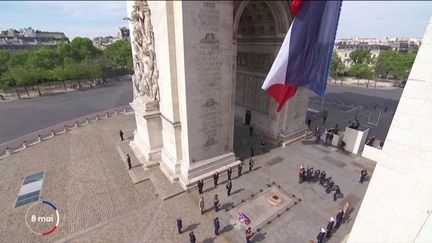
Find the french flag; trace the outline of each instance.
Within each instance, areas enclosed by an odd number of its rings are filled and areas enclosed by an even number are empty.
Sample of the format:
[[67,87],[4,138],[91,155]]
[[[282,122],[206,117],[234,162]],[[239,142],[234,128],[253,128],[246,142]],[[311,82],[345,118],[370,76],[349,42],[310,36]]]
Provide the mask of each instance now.
[[294,0],[291,6],[291,12],[295,17],[285,38],[278,54],[262,86],[263,89],[274,98],[279,105],[277,111],[281,110],[288,99],[294,96],[299,87],[306,87],[321,96],[325,93],[333,49],[342,1],[336,1],[332,0],[324,1],[308,1]]

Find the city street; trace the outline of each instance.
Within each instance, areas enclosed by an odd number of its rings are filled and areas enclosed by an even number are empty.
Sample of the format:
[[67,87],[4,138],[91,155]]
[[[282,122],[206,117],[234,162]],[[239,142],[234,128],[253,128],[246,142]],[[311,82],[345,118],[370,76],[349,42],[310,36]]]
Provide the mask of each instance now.
[[[0,144],[57,124],[94,113],[117,107],[126,105],[132,101],[132,83],[126,81],[118,83],[118,86],[114,86],[83,91],[66,93],[61,95],[41,97],[30,99],[0,103]],[[327,123],[329,128],[338,122],[340,128],[348,124],[354,118],[357,105],[365,107],[359,110],[359,120],[362,125],[367,125],[368,115],[366,108],[373,109],[374,105],[378,103],[378,110],[383,111],[385,107],[388,107],[388,112],[382,112],[381,119],[378,127],[372,126],[372,132],[380,138],[385,138],[398,102],[402,92],[401,88],[389,88],[381,89],[365,88],[349,86],[342,86],[338,84],[329,84],[327,90],[327,94],[324,101],[324,109],[329,111]],[[319,110],[321,107],[321,98],[313,96],[309,105],[310,108]],[[345,106],[352,106],[343,111],[338,110],[336,104],[342,104],[343,102]],[[321,122],[316,121],[311,124],[320,124]],[[376,111],[372,117],[376,120]]]
[[125,105],[132,101],[132,86],[131,82],[123,81],[114,86],[98,88],[83,91],[73,92],[52,96],[40,97],[0,103],[0,144],[39,130],[45,128],[53,126],[57,124],[90,114]]

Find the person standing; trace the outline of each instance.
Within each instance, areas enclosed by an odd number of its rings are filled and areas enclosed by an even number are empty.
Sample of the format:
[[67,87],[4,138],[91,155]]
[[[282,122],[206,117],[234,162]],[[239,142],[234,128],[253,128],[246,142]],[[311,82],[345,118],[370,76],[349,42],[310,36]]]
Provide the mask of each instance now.
[[334,221],[335,221],[333,217],[330,217],[329,224],[328,222],[327,229],[326,238],[330,238],[331,234],[332,229],[333,231]]
[[253,132],[254,128],[252,124],[251,126],[250,124],[249,129],[250,136],[253,136]]
[[218,235],[219,235],[220,224],[217,216],[214,220],[214,227],[216,237]]
[[227,171],[228,180],[231,180],[232,170],[231,168],[228,168]]
[[219,208],[220,204],[219,206],[219,201],[217,193],[214,197],[214,206],[215,212],[218,212]]
[[335,185],[334,202],[335,201],[336,201],[339,196],[340,194],[341,196],[341,191],[338,185]]
[[199,202],[199,206],[201,214],[202,216],[204,212],[205,203],[204,205],[204,199],[201,195]]
[[179,218],[177,218],[177,225],[178,233],[181,234],[182,233],[181,229],[182,231],[182,220],[179,216]]
[[251,157],[254,157],[255,150],[255,146],[253,144],[250,149],[251,149]]
[[324,185],[326,177],[326,173],[325,170],[322,170],[320,174],[320,183],[318,184],[323,185]]
[[121,141],[124,141],[124,137],[123,136],[124,134],[122,130],[120,128],[119,132],[119,136],[120,134]]
[[237,167],[238,171],[238,177],[240,177],[242,173],[242,168],[244,164],[242,160],[238,165]]
[[307,121],[308,128],[310,131],[311,127],[311,121],[310,117]]
[[344,216],[343,220],[344,222],[348,220],[349,216],[348,213],[347,213],[350,208],[350,201],[347,201],[345,205],[344,204],[343,212]]
[[336,222],[335,229],[338,229],[339,228],[341,223],[342,223],[342,218],[343,220],[344,213],[342,209],[341,208],[336,216]]
[[197,185],[199,194],[201,195],[203,192],[203,183],[204,185],[203,179],[199,179],[201,180],[198,180],[198,184]]
[[127,158],[128,168],[129,170],[132,169],[131,160],[130,156],[131,155],[127,154]]
[[251,227],[247,227],[249,228],[246,230],[245,236],[246,234],[246,239],[247,243],[252,243],[251,239],[252,239],[254,233],[252,232]]
[[252,171],[254,165],[254,161],[252,157],[249,161],[249,171]]
[[231,180],[228,180],[228,181],[226,185],[227,192],[227,196],[230,196],[232,187],[232,183]]
[[323,117],[323,126],[325,124],[327,117],[325,114]]
[[190,243],[196,243],[196,238],[193,231],[192,230],[189,234]]
[[361,175],[359,183],[362,184],[364,181],[367,175],[368,174],[366,169],[365,169],[361,171]]
[[219,177],[219,173],[216,171],[213,175],[214,185],[215,189],[217,186]]
[[261,137],[261,144],[260,148],[261,150],[261,154],[265,153],[264,152],[264,148],[266,144],[265,138],[263,137]]
[[326,232],[324,228],[321,228],[320,232],[317,236],[317,243],[322,243],[324,239]]
[[305,175],[305,171],[302,165],[301,164],[299,171],[299,184],[302,184],[304,180]]

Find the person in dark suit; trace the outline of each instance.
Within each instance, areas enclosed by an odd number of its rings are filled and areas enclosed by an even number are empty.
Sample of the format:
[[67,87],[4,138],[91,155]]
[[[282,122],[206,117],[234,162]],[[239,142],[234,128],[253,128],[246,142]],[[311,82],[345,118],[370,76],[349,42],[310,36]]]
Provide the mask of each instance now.
[[124,134],[122,130],[119,130],[119,134],[121,138],[121,141],[124,141],[124,137],[123,136]]
[[327,226],[327,229],[326,238],[330,238],[331,234],[332,229],[333,231],[334,221],[335,221],[333,217],[331,217]]
[[254,160],[251,158],[249,161],[249,171],[252,171],[254,164]]
[[219,223],[218,217],[217,216],[214,220],[214,227],[216,237],[218,235],[219,235],[220,224]]
[[343,219],[344,213],[342,209],[340,209],[336,217],[336,220],[335,229],[338,229],[339,228],[341,224]]
[[196,243],[196,238],[193,231],[192,230],[189,234],[190,243]]
[[128,168],[129,170],[132,169],[131,160],[130,156],[131,155],[127,154],[127,158]]
[[227,184],[226,185],[227,192],[227,196],[230,196],[232,188],[232,184],[231,180],[228,180]]
[[227,171],[228,180],[231,180],[232,170],[231,168],[228,168]]
[[326,232],[324,228],[321,228],[320,232],[317,236],[317,243],[322,243],[324,239]]
[[177,225],[178,233],[181,234],[182,233],[181,229],[182,231],[182,220],[179,216],[179,218],[177,218]]
[[240,162],[237,167],[238,171],[238,177],[240,177],[242,173],[242,168],[244,164],[243,162]]
[[201,195],[203,192],[203,187],[204,183],[202,178],[201,180],[198,180],[198,184],[197,185],[199,194]]
[[215,187],[217,187],[219,177],[219,173],[217,171],[213,174],[214,186]]

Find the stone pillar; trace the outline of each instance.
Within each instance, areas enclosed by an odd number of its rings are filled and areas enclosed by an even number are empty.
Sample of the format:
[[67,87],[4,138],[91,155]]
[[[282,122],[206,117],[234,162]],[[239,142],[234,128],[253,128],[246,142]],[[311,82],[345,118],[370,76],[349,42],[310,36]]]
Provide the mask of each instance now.
[[133,86],[134,100],[129,105],[134,109],[135,113],[137,128],[134,132],[134,140],[129,143],[139,162],[143,164],[145,169],[159,164],[161,158],[162,140],[162,128],[159,107],[158,84],[158,64],[156,60],[155,45],[155,41],[151,19],[150,17],[151,13],[146,1],[128,1],[127,6],[132,47],[133,61],[134,65]]
[[232,85],[233,69],[232,65],[233,45],[233,2],[227,1],[206,1],[202,2],[186,1],[174,1],[175,39],[177,73],[179,104],[179,110],[181,125],[182,155],[180,181],[184,187],[193,183],[200,177],[222,167],[235,164],[235,157],[230,139],[234,120],[231,114],[232,107]]
[[145,168],[147,168],[158,165],[160,161],[161,157],[162,142],[161,133],[161,124],[160,113],[158,109],[158,104],[156,103],[141,104],[133,101],[130,105],[134,109],[135,113],[137,128],[134,132],[134,140],[129,143],[133,151],[139,162],[143,164]]
[[174,1],[149,1],[149,6],[152,12],[152,19],[154,34],[156,42],[155,46],[158,62],[164,65],[158,65],[160,75],[159,76],[160,90],[160,117],[161,121],[163,146],[161,153],[161,159],[160,168],[171,181],[177,180],[180,173],[180,163],[182,158],[181,133],[181,125],[179,111],[177,71],[176,55],[177,51],[175,45],[176,41],[174,7]]

